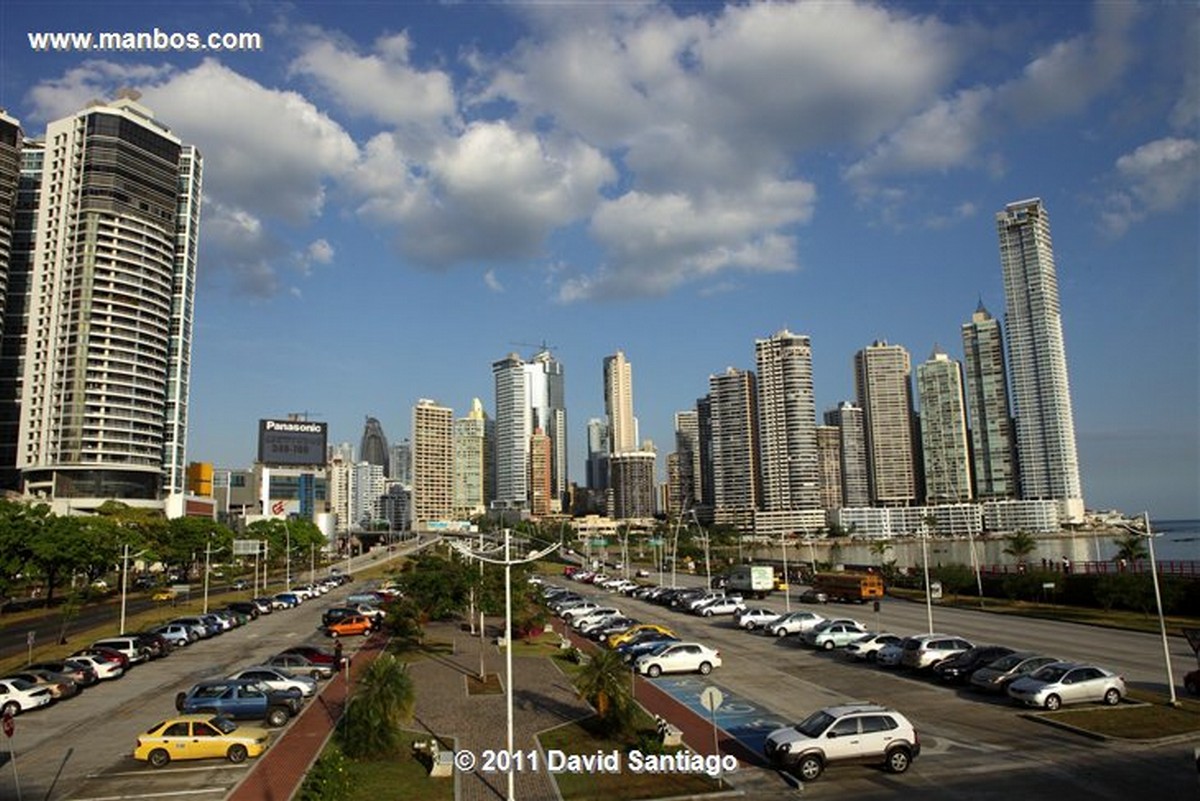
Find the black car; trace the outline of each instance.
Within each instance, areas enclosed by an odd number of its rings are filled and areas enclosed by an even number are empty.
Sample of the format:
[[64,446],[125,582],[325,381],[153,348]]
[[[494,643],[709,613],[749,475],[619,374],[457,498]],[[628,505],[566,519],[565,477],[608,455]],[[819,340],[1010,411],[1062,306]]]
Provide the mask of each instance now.
[[974,671],[987,665],[996,660],[1013,653],[1014,649],[1003,646],[991,645],[973,647],[966,650],[937,664],[933,668],[935,675],[942,681],[953,683],[966,683]]
[[247,616],[251,619],[257,619],[262,613],[259,606],[249,601],[235,601],[228,604],[227,608],[233,611]]
[[331,624],[348,616],[361,614],[357,609],[346,607],[332,607],[324,612],[322,616],[322,626],[327,627]]
[[148,651],[152,660],[169,655],[173,650],[173,645],[167,638],[160,634],[150,631],[145,631],[120,635],[135,638],[139,645]]

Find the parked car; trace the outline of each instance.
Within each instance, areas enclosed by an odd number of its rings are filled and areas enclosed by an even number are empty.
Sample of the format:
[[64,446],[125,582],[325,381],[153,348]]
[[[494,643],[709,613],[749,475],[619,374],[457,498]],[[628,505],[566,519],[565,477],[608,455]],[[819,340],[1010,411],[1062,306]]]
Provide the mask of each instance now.
[[284,653],[276,655],[265,661],[266,666],[284,669],[296,675],[308,676],[314,679],[324,680],[331,678],[336,669],[332,664],[323,664],[315,662],[300,654],[290,653]]
[[272,690],[258,681],[243,679],[215,679],[198,682],[189,691],[178,693],[176,697],[176,709],[183,713],[212,713],[235,719],[265,720],[268,725],[274,727],[282,726],[299,711],[302,702],[298,691],[282,691]]
[[652,678],[657,677],[663,673],[684,672],[696,672],[707,676],[713,668],[720,667],[722,663],[720,652],[701,644],[690,642],[675,642],[666,644],[656,650],[639,657],[633,663],[635,670]]
[[41,662],[29,665],[26,669],[46,670],[64,675],[74,680],[80,688],[85,688],[96,684],[99,680],[93,668],[78,661],[70,659]]
[[103,646],[91,646],[79,650],[69,655],[72,658],[87,656],[95,657],[105,661],[118,664],[124,671],[128,671],[132,664],[129,658],[123,653],[114,649]]
[[291,592],[278,593],[271,598],[271,604],[274,609],[289,609],[298,606],[302,600],[299,596]]
[[150,649],[144,646],[133,635],[107,638],[95,641],[92,645],[93,648],[109,648],[122,654],[129,660],[126,667],[150,660]]
[[749,631],[754,631],[759,628],[768,626],[772,622],[781,617],[780,613],[774,610],[760,607],[749,607],[735,613],[734,620],[738,626]]
[[933,669],[934,673],[940,680],[951,683],[967,683],[975,671],[996,660],[1013,653],[1014,649],[1004,646],[990,645],[972,647],[935,665]]
[[798,724],[772,731],[764,742],[764,754],[772,765],[792,770],[806,783],[818,778],[827,766],[839,763],[867,763],[882,764],[892,773],[904,773],[920,753],[921,747],[917,730],[904,715],[892,709],[875,704],[861,703],[829,707],[814,713]]
[[316,680],[306,675],[296,675],[281,667],[266,665],[256,665],[232,673],[226,678],[255,680],[274,690],[285,690],[293,689],[300,693],[302,698],[309,698],[315,695],[317,687]]
[[644,633],[649,632],[670,636],[674,636],[674,632],[669,628],[658,624],[648,623],[639,623],[628,628],[621,632],[610,635],[607,641],[608,648],[616,649]]
[[183,647],[199,639],[199,636],[192,627],[181,624],[168,624],[154,629],[154,632],[164,637],[175,647]]
[[262,613],[257,605],[250,601],[233,601],[228,604],[227,608],[233,611],[246,615],[253,620],[258,618]]
[[588,612],[570,613],[564,617],[564,621],[569,623],[574,629],[579,630],[587,623],[606,618],[617,616],[623,614],[617,607],[606,606],[594,608]]
[[337,620],[325,627],[327,635],[334,638],[345,636],[366,636],[370,634],[373,628],[373,622],[365,616],[354,614]]
[[98,681],[113,680],[121,677],[126,672],[120,662],[86,654],[77,654],[70,657],[69,660],[83,665],[94,672]]
[[905,637],[898,642],[885,645],[877,651],[875,662],[878,666],[888,668],[895,668],[901,666],[905,650],[905,642],[911,638]]
[[250,726],[241,726],[222,716],[207,714],[188,714],[160,721],[138,737],[133,754],[134,759],[145,761],[159,769],[174,760],[213,758],[224,758],[233,763],[243,763],[247,758],[260,756],[268,748],[269,734],[266,729]]
[[1053,711],[1065,704],[1100,702],[1110,705],[1117,705],[1127,690],[1122,677],[1098,666],[1065,662],[1056,662],[1041,668],[1032,674],[1012,681],[1007,688],[1007,694],[1017,702]]
[[652,652],[662,645],[681,641],[678,637],[657,632],[647,632],[621,645],[616,650],[621,655],[624,662],[631,664],[640,656]]
[[66,675],[42,669],[26,668],[20,671],[10,674],[4,678],[24,680],[35,686],[44,687],[49,691],[54,701],[64,700],[73,697],[79,693],[80,689],[77,683]]
[[824,604],[828,603],[828,597],[826,593],[812,588],[809,588],[800,594],[799,599],[801,602],[815,604]]
[[315,664],[323,664],[336,668],[336,658],[334,654],[331,650],[319,646],[311,645],[298,645],[287,648],[280,654],[298,654],[305,657]]
[[826,619],[822,616],[807,610],[798,610],[783,615],[771,623],[766,630],[775,637],[782,637],[792,634],[801,634],[818,625]]
[[969,640],[951,635],[937,634],[930,634],[907,638],[904,643],[904,651],[902,659],[902,666],[916,670],[931,668],[940,662],[972,648],[973,644]]
[[39,686],[25,680],[17,678],[0,678],[0,715],[14,715],[50,704],[53,699],[50,690],[44,686]]
[[703,617],[711,617],[717,615],[732,615],[746,608],[744,602],[740,596],[730,596],[718,598],[703,604],[699,607],[692,610]]
[[1035,672],[1045,666],[1061,660],[1055,657],[1041,655],[1030,652],[1017,652],[1005,656],[975,670],[971,675],[969,682],[972,688],[1000,693],[1005,691],[1008,684],[1017,679]]
[[206,639],[212,637],[216,633],[215,629],[199,617],[189,616],[174,619],[168,622],[172,625],[180,625],[186,627],[191,631],[195,633],[197,639]]
[[811,629],[804,634],[804,640],[806,644],[824,650],[832,650],[836,648],[846,646],[866,633],[865,627],[854,621],[836,620],[834,621],[827,621]]
[[848,658],[873,662],[877,660],[880,651],[887,646],[898,646],[902,638],[889,632],[869,632],[852,641],[846,645],[844,653]]

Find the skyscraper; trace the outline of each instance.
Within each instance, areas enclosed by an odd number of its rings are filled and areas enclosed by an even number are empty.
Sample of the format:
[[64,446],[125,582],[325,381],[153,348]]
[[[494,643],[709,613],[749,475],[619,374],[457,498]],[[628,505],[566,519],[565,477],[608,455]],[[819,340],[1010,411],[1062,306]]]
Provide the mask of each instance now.
[[624,453],[613,454],[611,458],[612,490],[612,517],[616,519],[638,518],[647,519],[653,517],[655,510],[655,486],[654,482],[656,455],[651,451],[632,451]]
[[902,347],[878,340],[855,355],[855,376],[858,405],[864,412],[869,485],[873,504],[881,506],[908,506],[917,500],[912,424],[913,412],[910,377],[911,369],[909,353]]
[[747,530],[753,527],[754,514],[759,506],[761,487],[757,416],[758,412],[756,384],[754,373],[729,367],[724,374],[710,376],[710,405],[712,440],[713,504],[716,523]]
[[1077,454],[1057,281],[1048,216],[1039,198],[1010,203],[996,217],[1006,302],[1006,324],[1022,498],[1058,501],[1060,518],[1065,522],[1082,520],[1085,509]]
[[475,398],[470,412],[465,416],[454,421],[453,437],[454,457],[453,477],[454,481],[454,516],[460,519],[469,519],[486,511],[486,494],[487,456],[489,450],[486,439],[487,431],[487,417],[480,400]]
[[[0,110],[0,489],[17,490],[19,482],[15,467],[15,446],[17,438],[18,409],[16,401],[18,358],[6,335],[7,311],[11,294],[13,307],[23,307],[25,281],[28,274],[28,234],[24,244],[16,243],[14,259],[14,239],[18,225],[17,218],[21,184],[23,133],[18,121]],[[24,226],[30,228],[27,211]],[[14,262],[21,267],[15,269]]]
[[869,507],[871,503],[870,494],[869,469],[866,449],[864,416],[861,408],[849,402],[842,402],[834,409],[825,412],[826,425],[838,426],[842,488],[841,495],[843,508],[858,508]]
[[761,506],[766,511],[784,511],[820,508],[821,503],[810,338],[794,334],[785,329],[766,339],[758,339],[755,343],[757,376],[758,424],[762,489]]
[[420,399],[413,409],[413,428],[412,441],[413,475],[412,519],[418,530],[425,523],[452,519],[453,513],[453,410],[428,399]]
[[530,498],[529,475],[529,459],[530,439],[535,429],[540,429],[549,438],[551,495],[551,512],[560,512],[567,497],[568,474],[567,425],[564,370],[562,364],[553,358],[548,349],[543,348],[527,364],[515,352],[492,364],[496,399],[495,446],[496,495],[491,505],[498,509],[529,509]]
[[606,421],[599,418],[590,418],[587,424],[587,444],[586,485],[588,489],[597,492],[602,492],[608,488],[609,472],[608,466],[609,444],[608,426]]
[[609,453],[623,453],[638,450],[637,424],[634,415],[631,366],[623,352],[618,350],[616,354],[603,358],[603,371],[605,411],[608,419],[610,441],[609,446]]
[[685,508],[692,509],[702,503],[700,434],[698,413],[694,410],[675,412],[675,447],[678,458],[678,497],[672,500],[673,509],[681,510]]
[[841,464],[841,431],[836,425],[822,425],[816,427],[819,461],[821,509],[837,509],[843,507],[843,486]]
[[18,391],[20,411],[16,467],[21,470],[26,492],[82,507],[111,498],[158,501],[167,493],[182,492],[186,481],[185,453],[202,162],[199,152],[182,142],[129,92],[111,103],[96,105],[47,125],[29,281],[23,368]]
[[530,437],[529,454],[529,464],[530,468],[529,485],[530,495],[529,506],[530,514],[536,518],[549,515],[551,511],[551,439],[537,426]]
[[552,512],[560,512],[567,498],[568,484],[568,435],[565,399],[565,379],[563,365],[553,357],[548,348],[544,347],[531,360],[526,367],[529,374],[530,398],[533,428],[541,428],[549,439],[551,495],[550,502]]
[[981,301],[971,320],[961,326],[965,363],[965,382],[969,427],[974,459],[974,475],[976,498],[981,501],[1013,499],[1017,497],[1016,455],[1005,365],[1004,344],[999,321],[991,316]]
[[921,418],[921,436],[926,505],[965,503],[973,498],[965,407],[960,365],[936,348],[930,359],[917,366],[917,384]]
[[359,451],[361,460],[368,463],[382,466],[385,478],[390,476],[389,467],[389,452],[387,440],[379,420],[368,416],[365,423]]

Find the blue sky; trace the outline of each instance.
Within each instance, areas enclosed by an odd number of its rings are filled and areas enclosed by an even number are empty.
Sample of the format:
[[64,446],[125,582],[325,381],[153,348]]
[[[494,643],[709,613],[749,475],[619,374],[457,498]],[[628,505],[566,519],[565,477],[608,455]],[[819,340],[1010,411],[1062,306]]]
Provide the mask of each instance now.
[[[491,362],[544,340],[566,366],[572,479],[582,483],[585,421],[603,414],[601,359],[622,348],[633,365],[635,412],[662,455],[673,448],[672,414],[705,393],[709,374],[753,366],[753,342],[783,328],[812,336],[818,411],[853,397],[852,354],[878,338],[906,346],[918,364],[938,345],[961,359],[960,329],[980,300],[999,317],[1003,301],[994,214],[1009,202],[1038,195],[1050,213],[1086,501],[1091,508],[1149,509],[1157,518],[1200,517],[1200,55],[1200,15],[1193,4],[1061,3],[930,4],[506,3],[10,3],[0,5],[0,104],[39,134],[47,121],[131,85],[160,119],[207,156],[188,458],[237,467],[254,460],[257,419],[304,411],[330,424],[331,440],[358,442],[366,415],[379,417],[391,441],[407,436],[415,400],[431,397],[465,414],[476,395],[493,407]],[[28,31],[152,31],[260,31],[265,46],[256,52],[33,52]]]

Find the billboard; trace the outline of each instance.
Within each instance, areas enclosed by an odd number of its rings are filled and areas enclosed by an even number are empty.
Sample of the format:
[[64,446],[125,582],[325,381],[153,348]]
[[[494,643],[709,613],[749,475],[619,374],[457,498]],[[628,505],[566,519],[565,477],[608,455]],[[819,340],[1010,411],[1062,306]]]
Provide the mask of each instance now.
[[270,465],[323,465],[326,461],[327,424],[322,422],[260,419],[258,443],[258,462]]

